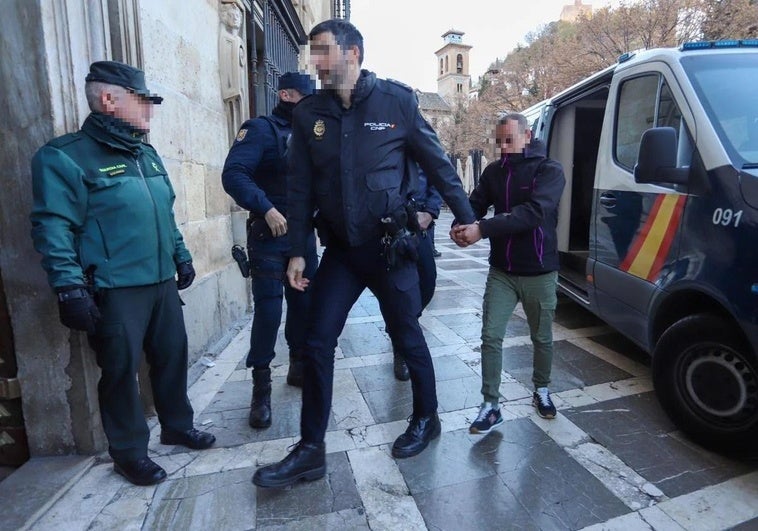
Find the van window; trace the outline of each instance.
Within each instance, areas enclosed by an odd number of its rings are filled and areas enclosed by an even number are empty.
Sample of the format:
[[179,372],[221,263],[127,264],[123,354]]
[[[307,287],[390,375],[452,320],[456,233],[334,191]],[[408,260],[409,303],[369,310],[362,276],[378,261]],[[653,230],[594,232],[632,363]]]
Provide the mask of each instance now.
[[633,78],[621,83],[615,134],[615,156],[618,163],[631,171],[637,161],[642,134],[649,128],[666,126],[674,128],[677,133],[678,144],[677,167],[689,167],[693,151],[691,137],[668,84],[664,78],[657,73]]
[[677,133],[677,167],[681,168],[690,166],[694,149],[691,135],[690,135],[682,116],[681,112],[665,79],[666,78],[662,78],[656,123],[656,127],[672,127]]
[[647,75],[634,78],[623,82],[620,87],[615,136],[615,158],[620,165],[632,170],[637,160],[641,136],[644,131],[654,126],[656,104],[659,81],[658,75]]

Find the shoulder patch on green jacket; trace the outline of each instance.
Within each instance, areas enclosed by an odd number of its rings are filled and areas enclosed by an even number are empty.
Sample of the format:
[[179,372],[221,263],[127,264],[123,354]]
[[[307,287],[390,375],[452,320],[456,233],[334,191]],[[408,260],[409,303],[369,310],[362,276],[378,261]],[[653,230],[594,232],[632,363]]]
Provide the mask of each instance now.
[[81,140],[81,136],[80,132],[74,132],[76,133],[71,133],[60,136],[53,139],[48,142],[47,145],[59,149],[67,145],[77,141]]
[[412,92],[413,88],[406,84],[402,82],[392,79],[388,78],[387,81],[408,91]]

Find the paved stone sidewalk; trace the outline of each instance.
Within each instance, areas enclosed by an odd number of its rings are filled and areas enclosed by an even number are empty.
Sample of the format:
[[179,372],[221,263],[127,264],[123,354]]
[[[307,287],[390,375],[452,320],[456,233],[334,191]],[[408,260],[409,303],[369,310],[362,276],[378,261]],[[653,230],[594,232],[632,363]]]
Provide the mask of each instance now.
[[[442,227],[437,234],[439,279],[436,294],[421,320],[435,364],[443,435],[419,456],[404,460],[391,459],[389,446],[404,429],[411,410],[410,384],[393,379],[391,350],[375,298],[366,292],[352,311],[336,355],[333,411],[327,436],[328,477],[282,490],[256,489],[250,480],[256,467],[279,460],[299,437],[299,390],[286,385],[286,356],[278,355],[273,372],[274,426],[258,432],[246,425],[252,380],[243,363],[249,340],[249,325],[233,339],[189,390],[199,426],[217,435],[217,447],[200,453],[161,445],[154,427],[150,447],[153,457],[170,473],[167,481],[153,488],[133,487],[115,474],[107,458],[72,464],[58,460],[58,467],[78,467],[75,480],[45,495],[43,485],[30,488],[29,496],[50,495],[50,500],[29,523],[34,530],[141,529],[459,530],[470,529],[758,529],[758,466],[709,453],[685,439],[662,413],[652,391],[647,356],[569,300],[560,300],[555,327],[556,351],[552,388],[559,415],[551,422],[537,417],[531,405],[531,350],[526,323],[520,308],[509,324],[505,345],[501,408],[507,422],[484,438],[467,433],[481,402],[479,344],[482,296],[487,270],[487,241],[464,250],[455,248]],[[276,352],[287,353],[281,336]],[[449,214],[443,216],[441,227],[449,226]]]

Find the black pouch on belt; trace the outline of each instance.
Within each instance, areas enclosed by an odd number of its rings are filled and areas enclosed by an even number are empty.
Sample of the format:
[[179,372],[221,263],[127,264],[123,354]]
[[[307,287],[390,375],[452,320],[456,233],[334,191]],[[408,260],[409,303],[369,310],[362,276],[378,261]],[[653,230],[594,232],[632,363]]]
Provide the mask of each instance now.
[[247,221],[247,225],[248,237],[254,240],[264,240],[273,238],[273,235],[265,219],[249,217]]

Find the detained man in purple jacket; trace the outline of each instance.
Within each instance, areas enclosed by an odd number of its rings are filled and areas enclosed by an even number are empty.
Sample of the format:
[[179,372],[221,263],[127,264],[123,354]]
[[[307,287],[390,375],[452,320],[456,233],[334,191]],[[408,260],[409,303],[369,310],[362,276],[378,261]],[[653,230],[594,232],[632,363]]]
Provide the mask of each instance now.
[[[498,405],[502,366],[502,345],[507,323],[517,303],[521,303],[526,314],[534,350],[533,374],[532,379],[534,385],[533,404],[542,418],[555,418],[556,410],[550,396],[549,389],[553,352],[552,326],[557,300],[556,292],[559,264],[556,233],[558,206],[565,184],[564,171],[559,163],[546,157],[545,144],[533,138],[525,116],[513,113],[500,118],[496,127],[496,142],[501,152],[501,159],[489,164],[482,173],[478,185],[469,198],[478,221],[473,224],[452,226],[451,236],[458,245],[466,246],[485,238],[491,239],[490,266],[484,294],[482,336],[482,392],[484,400],[477,418],[470,427],[470,434],[484,434],[503,422]],[[490,206],[494,206],[494,217],[482,220]]]

